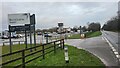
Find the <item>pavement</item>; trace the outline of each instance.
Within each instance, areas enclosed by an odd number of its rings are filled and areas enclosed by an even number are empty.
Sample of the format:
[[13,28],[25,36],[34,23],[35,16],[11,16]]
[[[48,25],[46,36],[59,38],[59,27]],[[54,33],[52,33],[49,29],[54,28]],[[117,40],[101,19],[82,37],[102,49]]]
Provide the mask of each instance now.
[[80,49],[84,49],[84,50],[88,51],[93,54],[99,58],[100,58],[101,61],[107,66],[118,66],[118,60],[115,55],[108,43],[103,37],[103,34],[102,36],[90,38],[82,39],[69,39],[65,40],[65,43],[70,45],[73,46],[74,46]]

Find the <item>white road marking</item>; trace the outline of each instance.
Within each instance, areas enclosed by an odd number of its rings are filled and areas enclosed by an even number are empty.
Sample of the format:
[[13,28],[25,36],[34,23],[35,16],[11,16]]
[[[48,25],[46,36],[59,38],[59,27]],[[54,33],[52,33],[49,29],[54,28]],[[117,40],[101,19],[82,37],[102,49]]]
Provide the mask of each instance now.
[[103,37],[110,46],[114,53],[120,62],[120,55],[119,54],[113,46],[107,39],[108,38]]
[[116,52],[116,49],[114,47],[112,48],[113,52]]
[[118,56],[118,52],[114,52],[116,56],[117,54]]
[[106,40],[103,38],[102,36],[102,40]]
[[116,57],[120,59],[120,55],[116,55]]
[[104,38],[110,46],[112,49],[113,46],[105,37]]

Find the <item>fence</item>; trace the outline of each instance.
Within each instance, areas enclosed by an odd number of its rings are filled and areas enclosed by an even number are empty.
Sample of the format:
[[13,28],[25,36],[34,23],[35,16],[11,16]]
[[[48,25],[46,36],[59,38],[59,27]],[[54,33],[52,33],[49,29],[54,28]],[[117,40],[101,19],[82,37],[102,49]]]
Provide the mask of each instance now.
[[[10,60],[6,62],[4,62],[1,64],[0,65],[1,66],[3,67],[7,65],[8,64],[13,63],[11,62],[16,62],[17,60],[21,60],[21,64],[18,64],[14,67],[21,67],[22,65],[22,68],[25,68],[25,65],[30,62],[40,57],[42,57],[42,59],[45,59],[45,55],[54,51],[55,54],[57,52],[55,51],[59,48],[63,49],[62,48],[64,49],[64,39],[60,39],[62,40],[59,40],[51,42],[37,46],[30,48],[25,49],[14,52],[2,55],[3,56],[0,56],[1,57],[3,58],[6,57],[19,53],[21,56],[14,59]],[[41,47],[41,49],[37,49],[36,51],[32,52],[31,53],[26,55],[27,54],[25,54],[27,50],[38,48]],[[40,54],[37,55],[33,58],[27,61],[26,58],[27,57],[29,57],[35,54],[39,53],[41,54],[39,55]],[[53,45],[48,47],[47,45],[49,44],[53,44]],[[48,52],[44,52],[48,49],[50,50]],[[54,49],[49,49],[52,48]],[[59,46],[60,44],[60,48]],[[47,47],[46,48],[46,46],[47,46]],[[42,53],[40,53],[40,52],[41,52]]]

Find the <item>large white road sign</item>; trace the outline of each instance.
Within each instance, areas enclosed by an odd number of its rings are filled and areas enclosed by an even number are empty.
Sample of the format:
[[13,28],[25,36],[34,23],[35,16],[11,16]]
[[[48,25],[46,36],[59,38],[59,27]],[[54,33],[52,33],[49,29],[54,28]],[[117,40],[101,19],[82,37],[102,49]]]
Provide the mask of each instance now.
[[30,24],[30,13],[19,13],[17,14],[8,14],[8,17],[9,25],[14,26],[22,25],[29,24]]

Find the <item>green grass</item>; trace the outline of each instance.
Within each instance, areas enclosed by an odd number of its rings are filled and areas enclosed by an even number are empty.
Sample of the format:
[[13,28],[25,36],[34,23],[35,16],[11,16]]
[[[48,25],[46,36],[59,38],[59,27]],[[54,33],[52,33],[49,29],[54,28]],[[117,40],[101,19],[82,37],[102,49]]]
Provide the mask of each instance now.
[[[15,44],[13,45],[12,46],[12,52],[15,52],[26,48],[26,45],[24,44],[18,45],[20,44]],[[2,54],[5,54],[10,53],[10,46],[8,45],[4,45],[6,46],[0,46],[1,49],[2,47]],[[27,46],[27,48],[30,48],[31,46],[29,43]],[[36,44],[36,46],[39,46],[41,44]],[[34,47],[33,43],[32,46],[32,47]]]
[[[22,57],[22,53],[20,53],[22,52],[11,55],[3,57],[2,58],[2,63],[6,62],[10,60],[12,60],[16,58]],[[20,44],[22,45],[17,44],[16,45],[12,45],[12,52],[15,52],[20,50],[25,49],[25,44]],[[42,49],[42,47],[39,43],[39,46],[38,44],[36,45],[41,47],[36,48],[36,50],[34,49],[33,48],[31,53],[30,50],[26,50],[25,53],[25,55],[27,55]],[[5,54],[10,53],[9,50],[9,46],[8,45],[6,46],[1,46],[2,50],[2,54]],[[42,54],[42,52],[38,52],[40,53],[37,53],[28,57],[25,58],[25,61],[27,61],[33,58],[34,57],[35,57]],[[15,62],[13,62],[9,64],[6,65],[8,66],[14,66],[18,64],[21,64],[22,62],[21,58],[20,60],[18,60]],[[50,46],[53,46],[53,44],[47,44],[49,45],[45,45],[45,49],[46,48]],[[50,48],[49,50],[46,50],[47,53],[49,51],[54,48]],[[30,48],[30,44],[28,44],[28,48]],[[34,46],[33,44],[32,46]]]
[[66,39],[80,39],[80,34],[74,34],[69,37]]
[[[87,32],[86,34],[86,38],[89,38],[99,36],[103,34],[99,31],[95,31],[97,32]],[[70,39],[80,39],[80,37],[81,39],[80,34],[74,34],[71,36],[67,38]]]
[[[64,56],[64,51],[63,49],[59,49],[55,52],[57,53],[52,52],[46,55],[45,54],[45,58],[44,60],[40,60],[43,58],[42,57],[35,60],[27,64],[27,66],[31,66],[29,67],[34,66],[104,66],[104,64],[95,56],[86,51],[81,49],[77,49],[77,48],[72,46],[66,45],[67,46],[68,46],[69,59],[69,63],[67,64],[65,63]],[[3,61],[4,62],[5,62],[11,59],[16,58],[21,56],[21,53],[20,53],[18,54],[17,54],[3,58],[2,57]],[[41,53],[42,52],[38,53],[29,57],[28,56],[25,60],[27,61],[36,56],[40,55]],[[20,64],[21,62],[21,60],[19,60],[17,61],[7,65],[8,66],[15,66],[16,64]],[[17,46],[21,46],[19,45],[14,46],[16,45],[12,46],[16,48],[12,48],[14,49],[15,52],[17,48]],[[25,54],[27,54],[31,53],[30,51],[26,51]],[[36,49],[39,50],[42,48],[40,47],[38,48]],[[7,45],[6,47],[2,47],[5,49],[7,47],[8,47]],[[49,45],[45,47],[51,46],[52,45]],[[2,51],[6,52],[4,50]],[[35,52],[34,49],[33,51]],[[48,51],[47,49],[46,52]],[[6,50],[8,50],[7,48]],[[52,50],[51,48],[50,50]]]
[[59,50],[55,53],[57,54],[52,53],[45,56],[45,60],[41,60],[40,62],[40,59],[38,59],[34,61],[33,62],[28,64],[27,66],[104,66],[104,64],[95,56],[86,51],[81,49],[77,49],[76,47],[66,45],[68,46],[69,59],[69,63],[67,64],[65,63],[64,56],[64,50]]
[[101,31],[98,31],[94,32],[90,32],[86,33],[86,37],[89,38],[98,36],[102,35]]

